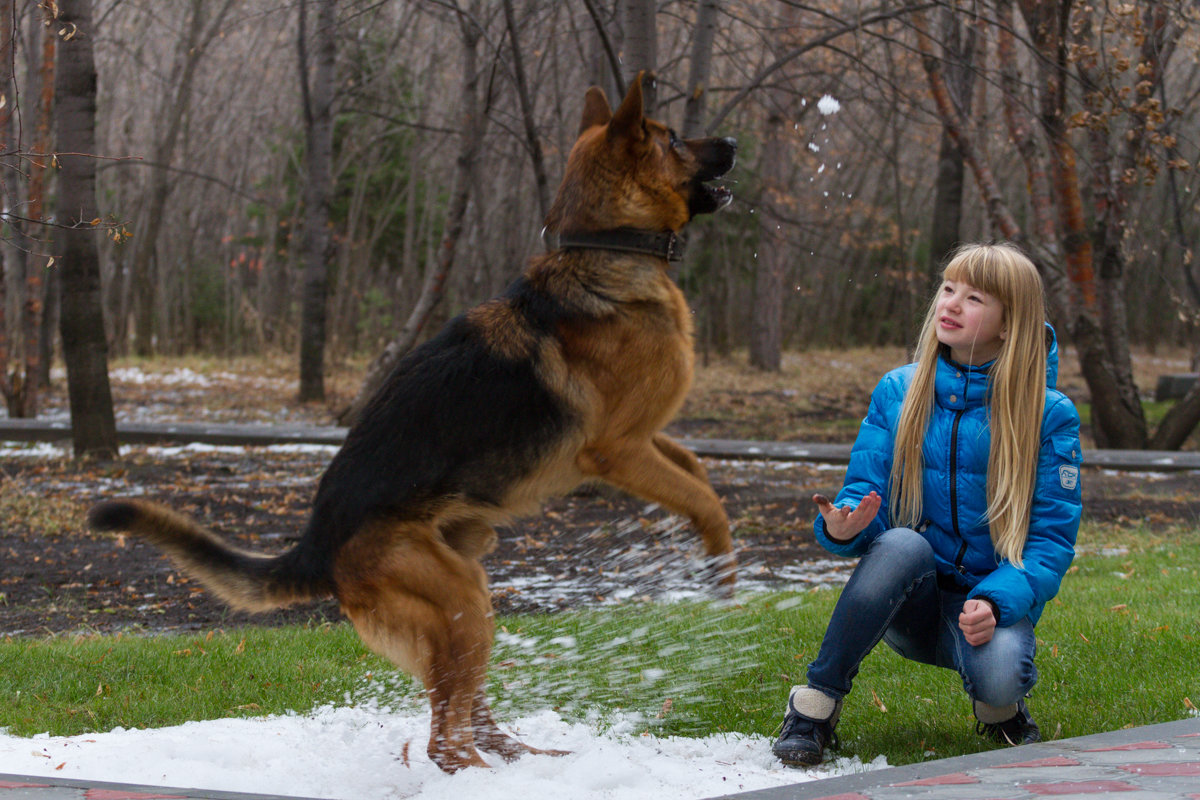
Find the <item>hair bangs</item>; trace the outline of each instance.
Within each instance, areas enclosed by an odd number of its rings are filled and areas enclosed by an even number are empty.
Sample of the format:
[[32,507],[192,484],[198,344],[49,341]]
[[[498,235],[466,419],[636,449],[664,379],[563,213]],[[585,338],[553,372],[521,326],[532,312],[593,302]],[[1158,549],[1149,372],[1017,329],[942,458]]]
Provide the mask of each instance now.
[[1006,306],[1011,297],[1012,275],[1010,268],[1010,260],[1003,257],[998,247],[972,247],[958,249],[943,271],[943,279],[967,284],[999,300]]

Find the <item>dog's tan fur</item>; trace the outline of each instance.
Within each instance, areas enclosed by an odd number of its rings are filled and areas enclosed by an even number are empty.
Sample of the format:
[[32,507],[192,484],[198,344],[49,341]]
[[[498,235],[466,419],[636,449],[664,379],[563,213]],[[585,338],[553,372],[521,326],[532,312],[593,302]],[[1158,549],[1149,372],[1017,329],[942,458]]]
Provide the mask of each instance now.
[[[434,715],[428,754],[445,771],[485,765],[478,748],[512,759],[532,750],[498,730],[482,689],[494,632],[488,581],[480,560],[496,545],[495,525],[536,510],[544,499],[589,480],[602,480],[688,517],[696,527],[724,591],[733,587],[734,561],[727,517],[696,456],[660,432],[679,408],[691,383],[694,364],[690,309],[660,256],[603,249],[566,248],[535,257],[510,292],[470,310],[403,361],[367,409],[321,480],[307,530],[296,548],[274,559],[236,550],[188,519],[155,504],[136,500],[109,501],[94,508],[91,521],[97,528],[130,530],[151,540],[214,592],[236,607],[258,610],[331,593],[368,646],[424,681]],[[614,114],[600,89],[588,90],[581,129],[547,225],[551,233],[629,229],[678,232],[694,213],[712,212],[728,201],[727,193],[703,185],[733,166],[732,140],[678,141],[668,128],[643,116],[640,79]]]

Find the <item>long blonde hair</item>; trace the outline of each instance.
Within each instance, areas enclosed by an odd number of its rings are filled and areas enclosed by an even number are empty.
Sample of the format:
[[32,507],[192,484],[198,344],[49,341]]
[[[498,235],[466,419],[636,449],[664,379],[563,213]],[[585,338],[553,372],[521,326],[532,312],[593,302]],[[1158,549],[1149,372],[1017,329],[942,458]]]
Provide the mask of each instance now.
[[[990,369],[989,416],[991,437],[987,479],[987,519],[995,552],[1020,568],[1035,486],[1046,384],[1046,340],[1043,284],[1034,264],[1014,244],[967,244],[957,249],[943,272],[943,280],[965,283],[998,299],[1003,307],[1002,329],[1006,332],[999,353]],[[935,376],[940,347],[937,337],[936,293],[926,316],[916,347],[917,366],[898,419],[891,473],[890,512],[894,522],[916,527],[922,519],[923,454],[922,447],[934,402]]]

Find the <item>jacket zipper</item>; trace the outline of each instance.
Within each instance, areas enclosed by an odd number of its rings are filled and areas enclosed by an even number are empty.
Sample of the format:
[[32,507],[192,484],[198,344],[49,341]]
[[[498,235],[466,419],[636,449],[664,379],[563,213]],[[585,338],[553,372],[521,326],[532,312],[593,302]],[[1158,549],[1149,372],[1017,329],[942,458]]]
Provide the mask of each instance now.
[[964,575],[965,571],[962,562],[967,550],[967,544],[960,532],[957,503],[958,498],[957,487],[957,440],[960,421],[964,410],[956,410],[951,433],[950,476],[951,483],[950,488],[951,518],[954,535],[961,540],[961,545],[955,560],[954,568],[960,575]]

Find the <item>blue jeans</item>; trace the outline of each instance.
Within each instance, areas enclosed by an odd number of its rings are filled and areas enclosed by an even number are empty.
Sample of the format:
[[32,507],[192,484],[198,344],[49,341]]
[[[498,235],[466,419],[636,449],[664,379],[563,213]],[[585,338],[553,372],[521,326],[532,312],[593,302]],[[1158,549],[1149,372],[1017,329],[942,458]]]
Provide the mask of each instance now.
[[932,547],[918,532],[903,527],[886,531],[869,545],[837,602],[817,657],[808,667],[808,685],[838,699],[848,694],[861,662],[881,639],[904,658],[956,670],[962,677],[964,688],[971,698],[992,706],[1008,706],[1023,698],[1038,680],[1034,661],[1036,643],[1032,625],[1027,618],[1009,627],[996,627],[992,640],[978,647],[968,644],[957,623],[967,594],[939,588]]

